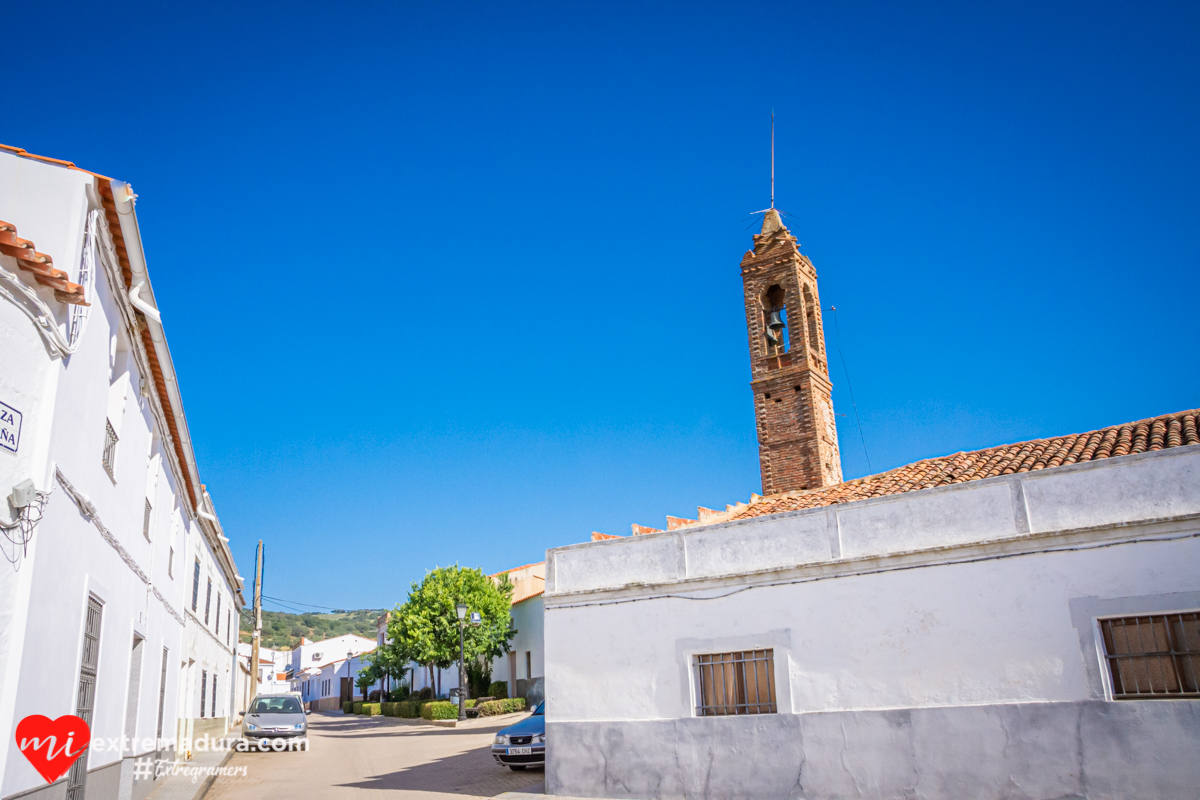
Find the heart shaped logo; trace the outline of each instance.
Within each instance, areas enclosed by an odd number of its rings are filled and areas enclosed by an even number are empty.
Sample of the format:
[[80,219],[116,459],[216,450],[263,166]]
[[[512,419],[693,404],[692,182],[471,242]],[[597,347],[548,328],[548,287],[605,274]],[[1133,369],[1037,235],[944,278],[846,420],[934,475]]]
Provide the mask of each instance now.
[[16,727],[15,739],[19,749],[47,782],[52,783],[68,771],[73,763],[86,752],[90,739],[90,729],[87,723],[78,716],[65,715],[53,720],[43,715],[30,715],[21,720]]

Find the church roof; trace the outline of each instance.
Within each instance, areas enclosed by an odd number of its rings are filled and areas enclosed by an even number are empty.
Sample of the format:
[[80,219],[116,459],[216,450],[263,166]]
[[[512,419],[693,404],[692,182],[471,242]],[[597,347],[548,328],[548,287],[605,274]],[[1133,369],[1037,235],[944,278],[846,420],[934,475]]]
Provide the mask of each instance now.
[[[752,495],[749,502],[726,506],[725,512],[704,508],[698,508],[698,519],[668,517],[667,530],[728,522],[786,512],[816,508],[1000,476],[1183,446],[1200,444],[1200,409],[1194,409],[1076,434],[1021,442],[922,460],[889,471],[819,488],[764,496]],[[633,535],[662,532],[661,530],[633,524]],[[592,540],[619,538],[607,534],[593,533]]]
[[1033,440],[923,460],[885,472],[813,490],[798,491],[763,497],[747,505],[738,504],[716,519],[705,520],[706,524],[729,521],[850,502],[994,477],[1188,445],[1200,444],[1200,409],[1193,409],[1092,431],[1051,438]]

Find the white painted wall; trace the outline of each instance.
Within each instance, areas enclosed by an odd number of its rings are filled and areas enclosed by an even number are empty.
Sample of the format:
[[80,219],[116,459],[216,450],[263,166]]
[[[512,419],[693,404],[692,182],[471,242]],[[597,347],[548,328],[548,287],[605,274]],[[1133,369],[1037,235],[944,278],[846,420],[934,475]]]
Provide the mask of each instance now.
[[774,647],[779,706],[791,713],[1090,699],[1088,665],[1099,661],[1091,629],[1079,630],[1070,603],[1085,598],[1123,598],[1200,590],[1200,538],[1179,541],[1030,556],[829,579],[811,583],[757,588],[710,600],[657,599],[610,606],[550,610],[547,615],[548,693],[555,719],[575,721],[615,719],[658,720],[694,716],[691,654]]
[[[993,751],[999,709],[1014,708],[1033,738],[1014,747],[1012,768],[1037,785],[1087,784],[1083,774],[1038,758],[1037,736],[1064,737],[1073,732],[1072,713],[1088,720],[1069,747],[1086,754],[1090,778],[1120,795],[1140,781],[1155,780],[1165,796],[1175,796],[1196,770],[1169,748],[1200,740],[1193,700],[1112,702],[1097,623],[1098,618],[1200,609],[1200,446],[1189,446],[789,514],[561,548],[548,552],[545,634],[549,734],[567,737],[562,761],[549,767],[546,787],[555,793],[585,796],[722,796],[739,783],[739,767],[723,744],[734,730],[756,736],[754,778],[774,793],[803,779],[810,796],[855,796],[876,783],[882,796],[916,784],[970,786],[973,766],[952,756],[958,740],[973,760]],[[778,716],[696,719],[693,655],[773,648]],[[906,751],[910,726],[926,725],[926,710],[936,710],[948,732],[933,750]],[[998,754],[978,772],[979,796],[994,796],[1008,763]],[[1143,766],[1147,752],[1164,752],[1165,770]],[[1112,759],[1133,752],[1133,769]],[[845,749],[853,738],[853,765],[847,766]]]
[[[510,643],[511,652],[516,654],[516,674],[511,674],[509,667],[509,655],[505,654],[493,660],[492,667],[492,681],[501,681],[509,684],[509,696],[515,696],[515,680],[541,677],[545,676],[544,625],[544,607],[543,598],[540,594],[512,606],[512,613],[513,624],[517,631]],[[527,670],[525,653],[529,653],[531,670]]]
[[[191,583],[184,567],[191,551],[201,552],[210,570],[214,557],[194,519],[189,519],[183,492],[149,401],[141,392],[142,376],[130,350],[132,336],[119,309],[117,291],[100,268],[89,300],[92,304],[87,327],[73,356],[54,359],[30,320],[8,298],[0,297],[0,401],[19,407],[24,416],[19,453],[0,450],[0,497],[6,497],[15,483],[31,477],[39,489],[53,491],[27,553],[0,571],[0,771],[0,796],[44,786],[44,782],[15,747],[13,730],[17,721],[32,713],[53,717],[75,713],[85,614],[89,594],[104,602],[92,736],[118,740],[127,732],[126,717],[131,704],[136,708],[131,732],[138,741],[119,748],[92,748],[87,757],[93,771],[154,750],[139,740],[156,737],[164,647],[168,660],[162,734],[168,740],[176,734],[178,717],[199,693],[183,665],[190,659],[210,664],[219,677],[218,711],[228,713],[233,652],[226,645],[226,609],[236,610],[234,575],[216,568],[213,591],[222,597],[221,628],[185,623]],[[88,210],[94,207],[93,175],[0,153],[0,215],[73,277],[77,276]],[[67,321],[66,307],[1,254],[0,264],[35,290],[61,325]],[[114,478],[101,465],[107,417],[120,432]],[[127,795],[133,786],[124,762],[120,780],[95,778]],[[80,495],[78,502],[55,477],[55,466]],[[142,530],[147,499],[154,508],[148,532]],[[140,667],[136,696],[130,697],[130,674]],[[13,510],[0,499],[0,516],[9,520]],[[134,665],[134,637],[145,639]],[[89,777],[89,797],[101,790]]]

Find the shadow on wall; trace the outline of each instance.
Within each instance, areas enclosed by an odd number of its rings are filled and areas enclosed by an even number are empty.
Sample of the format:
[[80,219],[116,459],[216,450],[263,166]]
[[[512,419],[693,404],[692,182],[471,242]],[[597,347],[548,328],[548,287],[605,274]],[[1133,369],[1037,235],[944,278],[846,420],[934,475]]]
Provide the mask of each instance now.
[[537,677],[530,679],[516,679],[516,697],[522,697],[526,699],[527,707],[529,709],[544,699],[544,677]]

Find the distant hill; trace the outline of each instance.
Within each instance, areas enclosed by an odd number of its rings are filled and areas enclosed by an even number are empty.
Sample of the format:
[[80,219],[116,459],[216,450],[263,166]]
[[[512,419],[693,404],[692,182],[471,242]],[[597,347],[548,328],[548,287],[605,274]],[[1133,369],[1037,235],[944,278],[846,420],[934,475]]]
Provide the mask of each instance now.
[[[262,646],[273,649],[292,649],[299,645],[301,637],[306,637],[314,642],[346,634],[354,634],[374,640],[376,636],[376,620],[384,613],[383,609],[376,610],[364,609],[363,610],[343,611],[338,610],[333,613],[312,613],[298,614],[263,610]],[[247,643],[251,642],[252,609],[244,608],[239,641]]]

